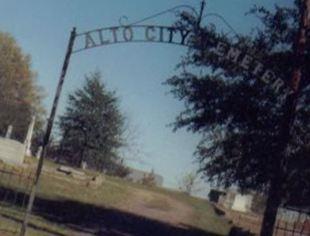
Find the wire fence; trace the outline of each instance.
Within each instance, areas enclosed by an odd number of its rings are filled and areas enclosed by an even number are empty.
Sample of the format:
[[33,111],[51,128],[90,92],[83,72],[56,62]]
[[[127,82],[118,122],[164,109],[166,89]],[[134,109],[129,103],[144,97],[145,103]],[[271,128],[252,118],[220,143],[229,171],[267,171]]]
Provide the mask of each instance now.
[[280,208],[278,211],[277,218],[274,235],[277,236],[310,236],[310,210],[306,210],[293,208]]
[[13,166],[2,163],[0,163],[0,235],[18,235],[21,225],[23,219],[26,211],[26,207],[28,200],[29,195],[32,185],[34,177],[34,171],[30,168],[22,166]]
[[[288,207],[283,208],[279,208],[278,210],[273,236],[310,236],[310,209],[296,208]],[[257,214],[248,213],[244,213],[236,211],[226,209],[216,204],[216,209],[225,212],[226,217],[231,220],[236,227],[241,229],[245,232],[249,232],[241,235],[259,235],[261,228],[263,220],[263,215]]]

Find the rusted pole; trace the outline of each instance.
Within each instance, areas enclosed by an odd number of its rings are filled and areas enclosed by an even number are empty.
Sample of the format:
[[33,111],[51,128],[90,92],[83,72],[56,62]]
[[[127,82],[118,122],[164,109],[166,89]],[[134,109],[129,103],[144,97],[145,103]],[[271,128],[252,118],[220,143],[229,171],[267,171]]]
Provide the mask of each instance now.
[[65,77],[69,63],[76,35],[76,28],[72,29],[70,37],[65,57],[61,73],[58,84],[51,111],[48,121],[43,141],[43,147],[40,158],[38,164],[34,180],[27,206],[26,212],[19,236],[25,236],[26,234],[28,224],[32,209],[35,198],[36,193],[38,186],[38,184],[42,170],[44,158],[46,150],[50,137],[54,121],[58,104],[62,89]]
[[283,183],[285,180],[285,175],[287,171],[287,158],[285,152],[286,148],[291,136],[291,129],[295,116],[296,105],[300,89],[300,82],[302,78],[302,67],[305,61],[305,50],[307,38],[307,32],[309,29],[309,23],[310,0],[300,0],[300,16],[299,27],[293,49],[294,53],[294,61],[291,83],[291,88],[293,92],[289,95],[287,99],[285,116],[281,128],[282,152],[279,156],[277,169],[275,172],[275,177],[271,180],[264,217],[260,234],[262,236],[272,236],[274,229],[278,207],[280,206],[283,193]]

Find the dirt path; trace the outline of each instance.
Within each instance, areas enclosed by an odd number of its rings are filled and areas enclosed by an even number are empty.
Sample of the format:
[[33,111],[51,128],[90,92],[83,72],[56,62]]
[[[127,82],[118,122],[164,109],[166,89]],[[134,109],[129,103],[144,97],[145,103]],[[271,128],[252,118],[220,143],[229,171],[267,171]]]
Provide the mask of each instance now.
[[132,188],[130,191],[132,192],[131,197],[129,197],[124,205],[120,206],[122,210],[149,218],[168,223],[172,225],[179,226],[183,224],[189,224],[193,212],[192,208],[184,203],[174,199],[174,198],[158,193],[151,192]]

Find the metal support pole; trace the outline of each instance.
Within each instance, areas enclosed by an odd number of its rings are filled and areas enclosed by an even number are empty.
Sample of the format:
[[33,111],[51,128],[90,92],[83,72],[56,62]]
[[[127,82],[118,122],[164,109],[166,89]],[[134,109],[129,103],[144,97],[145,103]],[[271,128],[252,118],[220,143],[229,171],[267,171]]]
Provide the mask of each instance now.
[[199,14],[197,23],[197,27],[199,28],[201,23],[202,18],[204,9],[205,7],[205,0],[202,0]]
[[[291,82],[291,86],[293,93],[288,96],[286,104],[286,109],[284,118],[281,129],[281,133],[280,137],[282,141],[282,153],[277,157],[283,159],[276,159],[280,167],[276,166],[275,174],[277,172],[277,178],[274,177],[270,184],[269,189],[269,195],[267,201],[267,207],[265,211],[262,227],[260,234],[262,236],[268,236],[273,234],[274,225],[276,218],[276,214],[270,217],[270,211],[276,210],[281,203],[281,198],[283,190],[283,184],[285,181],[285,176],[287,173],[287,161],[286,149],[287,145],[290,140],[291,136],[291,128],[295,118],[296,106],[300,90],[300,82],[302,78],[302,66],[305,61],[305,48],[307,39],[306,34],[310,27],[310,0],[302,0],[300,3],[300,12],[299,29],[296,38],[293,50],[294,52],[294,61],[292,77]],[[271,192],[276,192],[276,196],[271,196]],[[275,201],[278,206],[273,206]],[[273,210],[268,209],[268,207],[272,209]]]
[[66,54],[63,65],[56,92],[54,99],[53,104],[50,115],[47,125],[43,141],[43,147],[38,164],[33,185],[31,191],[27,206],[27,208],[23,223],[20,232],[20,236],[25,236],[34,201],[38,185],[39,180],[42,170],[44,158],[51,133],[58,104],[62,89],[63,84],[69,63],[76,35],[76,27],[71,32]]

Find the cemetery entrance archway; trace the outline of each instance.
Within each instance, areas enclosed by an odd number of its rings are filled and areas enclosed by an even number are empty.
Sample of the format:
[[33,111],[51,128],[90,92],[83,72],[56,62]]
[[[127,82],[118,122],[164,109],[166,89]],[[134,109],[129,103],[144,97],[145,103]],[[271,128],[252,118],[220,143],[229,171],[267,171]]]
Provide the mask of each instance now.
[[[26,211],[26,213],[20,233],[21,236],[25,235],[37,189],[39,180],[42,170],[44,157],[51,133],[57,108],[68,66],[69,66],[70,58],[73,55],[89,49],[114,44],[147,42],[148,43],[161,43],[184,46],[189,46],[193,45],[194,35],[199,35],[201,21],[204,17],[203,12],[205,4],[203,0],[201,6],[199,13],[192,7],[187,5],[182,5],[169,9],[165,11],[143,19],[132,24],[121,24],[117,26],[96,29],[81,33],[77,32],[75,27],[71,32],[69,41],[54,100],[48,121],[43,141],[43,150],[40,157]],[[147,20],[169,12],[175,11],[180,8],[187,8],[197,20],[197,24],[195,28],[190,30],[186,28],[175,26],[153,25],[141,24]],[[224,42],[216,41],[211,34],[210,39],[214,43],[206,46],[203,41],[198,44],[203,52],[207,51],[213,53],[218,57],[224,57],[229,60],[233,60],[238,53],[238,48],[228,45]],[[272,81],[268,83],[277,91],[285,87],[282,79],[277,77]],[[256,58],[246,53],[242,57],[240,64],[236,65],[242,69],[251,73],[246,65],[247,61],[249,57]],[[261,79],[266,81],[267,76],[272,72],[266,68]],[[227,49],[225,54],[223,50],[224,46]],[[291,92],[287,88],[286,92]]]

